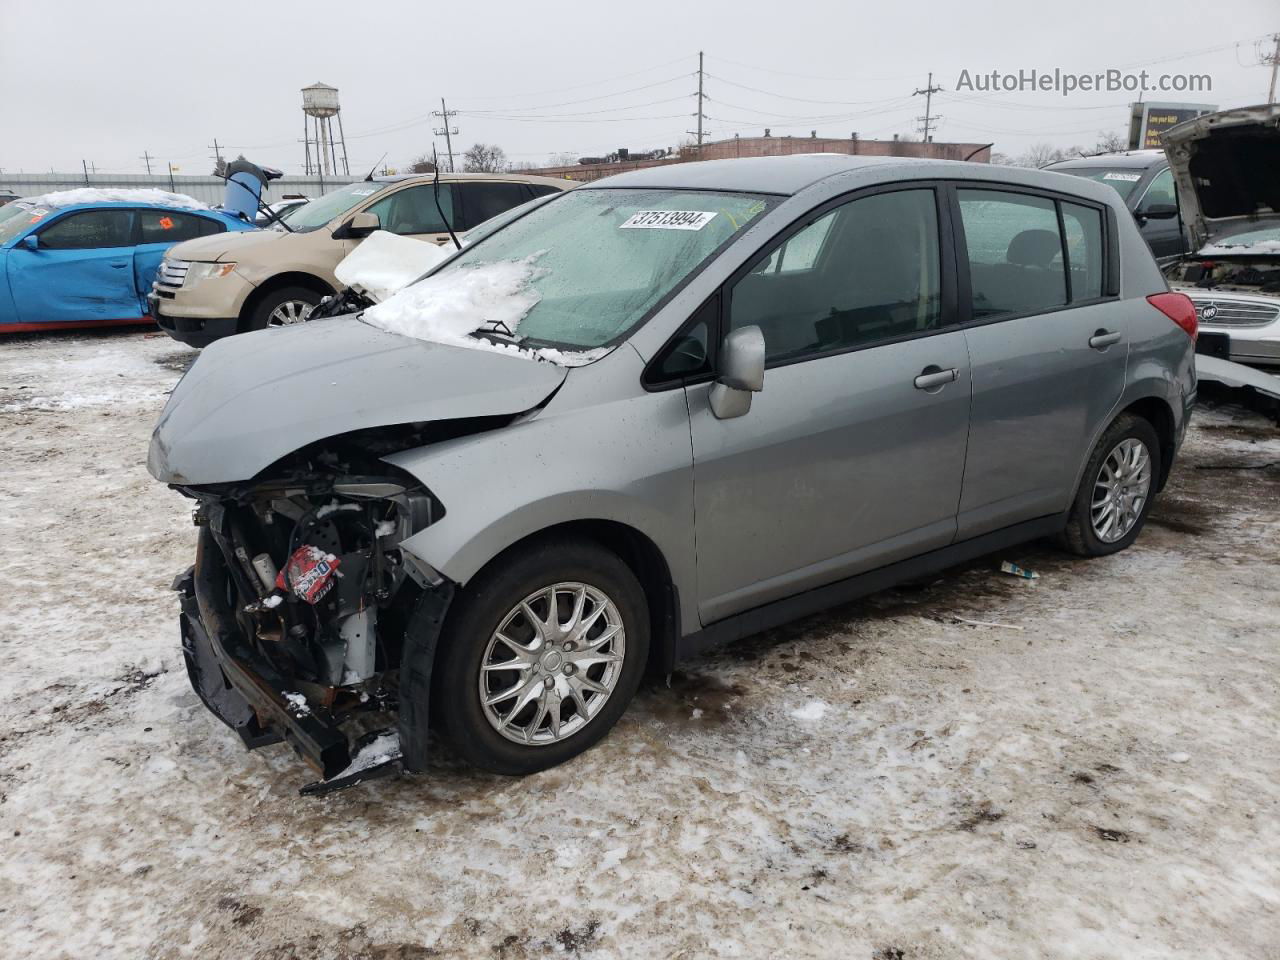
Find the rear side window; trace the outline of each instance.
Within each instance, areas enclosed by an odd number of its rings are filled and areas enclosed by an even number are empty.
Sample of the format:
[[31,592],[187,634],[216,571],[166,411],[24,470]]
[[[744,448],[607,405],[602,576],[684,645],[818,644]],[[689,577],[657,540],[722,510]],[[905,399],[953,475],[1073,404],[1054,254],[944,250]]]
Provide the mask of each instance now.
[[175,243],[194,238],[225,232],[225,225],[209,218],[167,210],[143,210],[139,212],[141,232],[140,243]]
[[470,229],[528,200],[522,184],[495,182],[465,182],[455,185],[461,194],[462,206],[461,229]]
[[71,214],[53,223],[39,233],[40,246],[50,249],[88,249],[132,246],[132,214],[128,209],[108,209],[88,210]]
[[799,231],[768,254],[759,266],[736,283],[731,293],[729,328],[757,325],[764,333],[767,361],[774,364],[854,348],[936,329],[941,321],[938,223],[933,189],[915,189],[873,195],[850,201]]
[[1098,298],[1103,295],[1104,279],[1104,230],[1101,212],[1095,208],[1065,202],[1061,203],[1069,273],[1069,291],[1072,302]]
[[974,320],[1039,312],[1063,306],[1067,303],[1066,272],[1055,202],[1051,199],[998,191],[961,189],[957,191],[969,261]]
[[434,186],[430,184],[402,189],[385,197],[368,207],[366,212],[378,215],[382,229],[401,235],[430,234],[447,232],[448,228],[440,215],[441,209],[455,230],[460,229],[455,213],[454,184],[441,183],[439,187],[439,210],[436,203]]

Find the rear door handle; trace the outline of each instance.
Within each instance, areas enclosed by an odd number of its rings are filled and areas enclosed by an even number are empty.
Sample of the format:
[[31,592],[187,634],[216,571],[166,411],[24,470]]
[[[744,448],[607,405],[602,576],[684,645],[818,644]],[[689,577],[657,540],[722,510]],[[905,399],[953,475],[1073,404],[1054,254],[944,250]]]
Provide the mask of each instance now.
[[958,370],[953,368],[942,369],[934,365],[929,365],[914,380],[914,387],[921,390],[929,390],[941,387],[956,380],[958,376]]
[[1090,347],[1096,350],[1103,350],[1121,341],[1123,335],[1119,332],[1109,332],[1104,329],[1100,329],[1089,339],[1088,343]]
[[121,269],[125,268],[129,263],[126,261],[113,261],[108,263],[112,268]]

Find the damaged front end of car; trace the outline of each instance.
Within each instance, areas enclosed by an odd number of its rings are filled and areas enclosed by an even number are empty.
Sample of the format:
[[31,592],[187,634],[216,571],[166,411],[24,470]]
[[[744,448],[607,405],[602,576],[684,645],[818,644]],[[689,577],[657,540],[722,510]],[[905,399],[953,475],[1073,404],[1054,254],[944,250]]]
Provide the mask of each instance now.
[[431,344],[377,331],[358,321],[323,322],[222,340],[206,350],[174,390],[152,436],[148,467],[153,476],[196,502],[193,516],[199,531],[195,564],[174,583],[181,600],[181,642],[193,687],[203,702],[252,748],[285,740],[321,777],[303,792],[323,792],[394,771],[421,771],[426,761],[430,686],[435,645],[456,585],[401,544],[444,518],[446,509],[420,479],[384,460],[394,454],[502,429],[538,410],[558,390],[566,371],[555,365],[488,351]]
[[443,509],[411,476],[354,472],[354,464],[323,454],[299,455],[269,477],[244,485],[176,486],[198,502],[192,517],[200,529],[195,564],[174,584],[180,594],[183,651],[192,685],[206,706],[238,733],[250,748],[285,740],[322,778],[303,792],[329,790],[407,767],[420,770],[426,755],[426,713],[435,640],[454,586],[398,545],[439,518]]

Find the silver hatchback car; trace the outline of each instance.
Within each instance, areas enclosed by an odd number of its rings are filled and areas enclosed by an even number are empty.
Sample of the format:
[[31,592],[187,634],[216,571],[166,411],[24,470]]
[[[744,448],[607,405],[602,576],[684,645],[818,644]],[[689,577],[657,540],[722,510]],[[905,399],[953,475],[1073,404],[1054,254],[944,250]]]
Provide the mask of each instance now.
[[1036,537],[1055,536],[1080,555],[1108,555],[1133,543],[1177,453],[1195,395],[1193,305],[1169,289],[1116,192],[1067,175],[969,164],[814,155],[672,165],[620,175],[538,202],[390,299],[357,315],[231,338],[209,346],[173,392],[150,445],[150,472],[197,502],[197,562],[179,581],[183,648],[196,693],[252,747],[285,739],[320,772],[319,791],[426,762],[428,730],[438,731],[465,760],[492,771],[520,775],[561,763],[601,739],[624,711],[646,668],[661,672],[697,652],[874,590]]

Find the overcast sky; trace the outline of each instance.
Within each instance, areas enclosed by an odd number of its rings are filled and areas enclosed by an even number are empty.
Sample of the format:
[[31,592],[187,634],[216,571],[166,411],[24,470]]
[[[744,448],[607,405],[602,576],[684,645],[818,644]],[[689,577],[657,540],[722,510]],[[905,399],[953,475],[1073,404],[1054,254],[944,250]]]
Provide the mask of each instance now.
[[143,150],[187,173],[209,173],[213,137],[230,153],[299,173],[303,162],[300,88],[317,80],[338,86],[352,172],[368,170],[384,152],[391,167],[431,150],[441,96],[454,111],[455,151],[478,141],[500,144],[514,162],[545,162],[554,152],[583,155],[674,146],[692,129],[698,50],[706,51],[707,132],[714,138],[763,132],[884,138],[916,131],[928,72],[944,90],[933,102],[942,119],[934,139],[996,144],[996,150],[1016,155],[1034,143],[1093,145],[1099,131],[1124,131],[1129,93],[956,93],[959,74],[1056,68],[1082,73],[1110,68],[1211,74],[1212,94],[1146,96],[1147,100],[1188,100],[1229,106],[1265,102],[1270,70],[1257,65],[1257,40],[1280,29],[1280,9],[1273,0],[1245,0],[1215,7],[1196,0],[1167,0],[1159,5],[1077,0],[1053,4],[975,0],[929,5],[920,2],[664,0],[584,5],[580,16],[507,0],[462,4],[261,0],[193,4],[170,0],[0,0],[0,171],[76,170],[85,159],[102,171],[143,173]]

